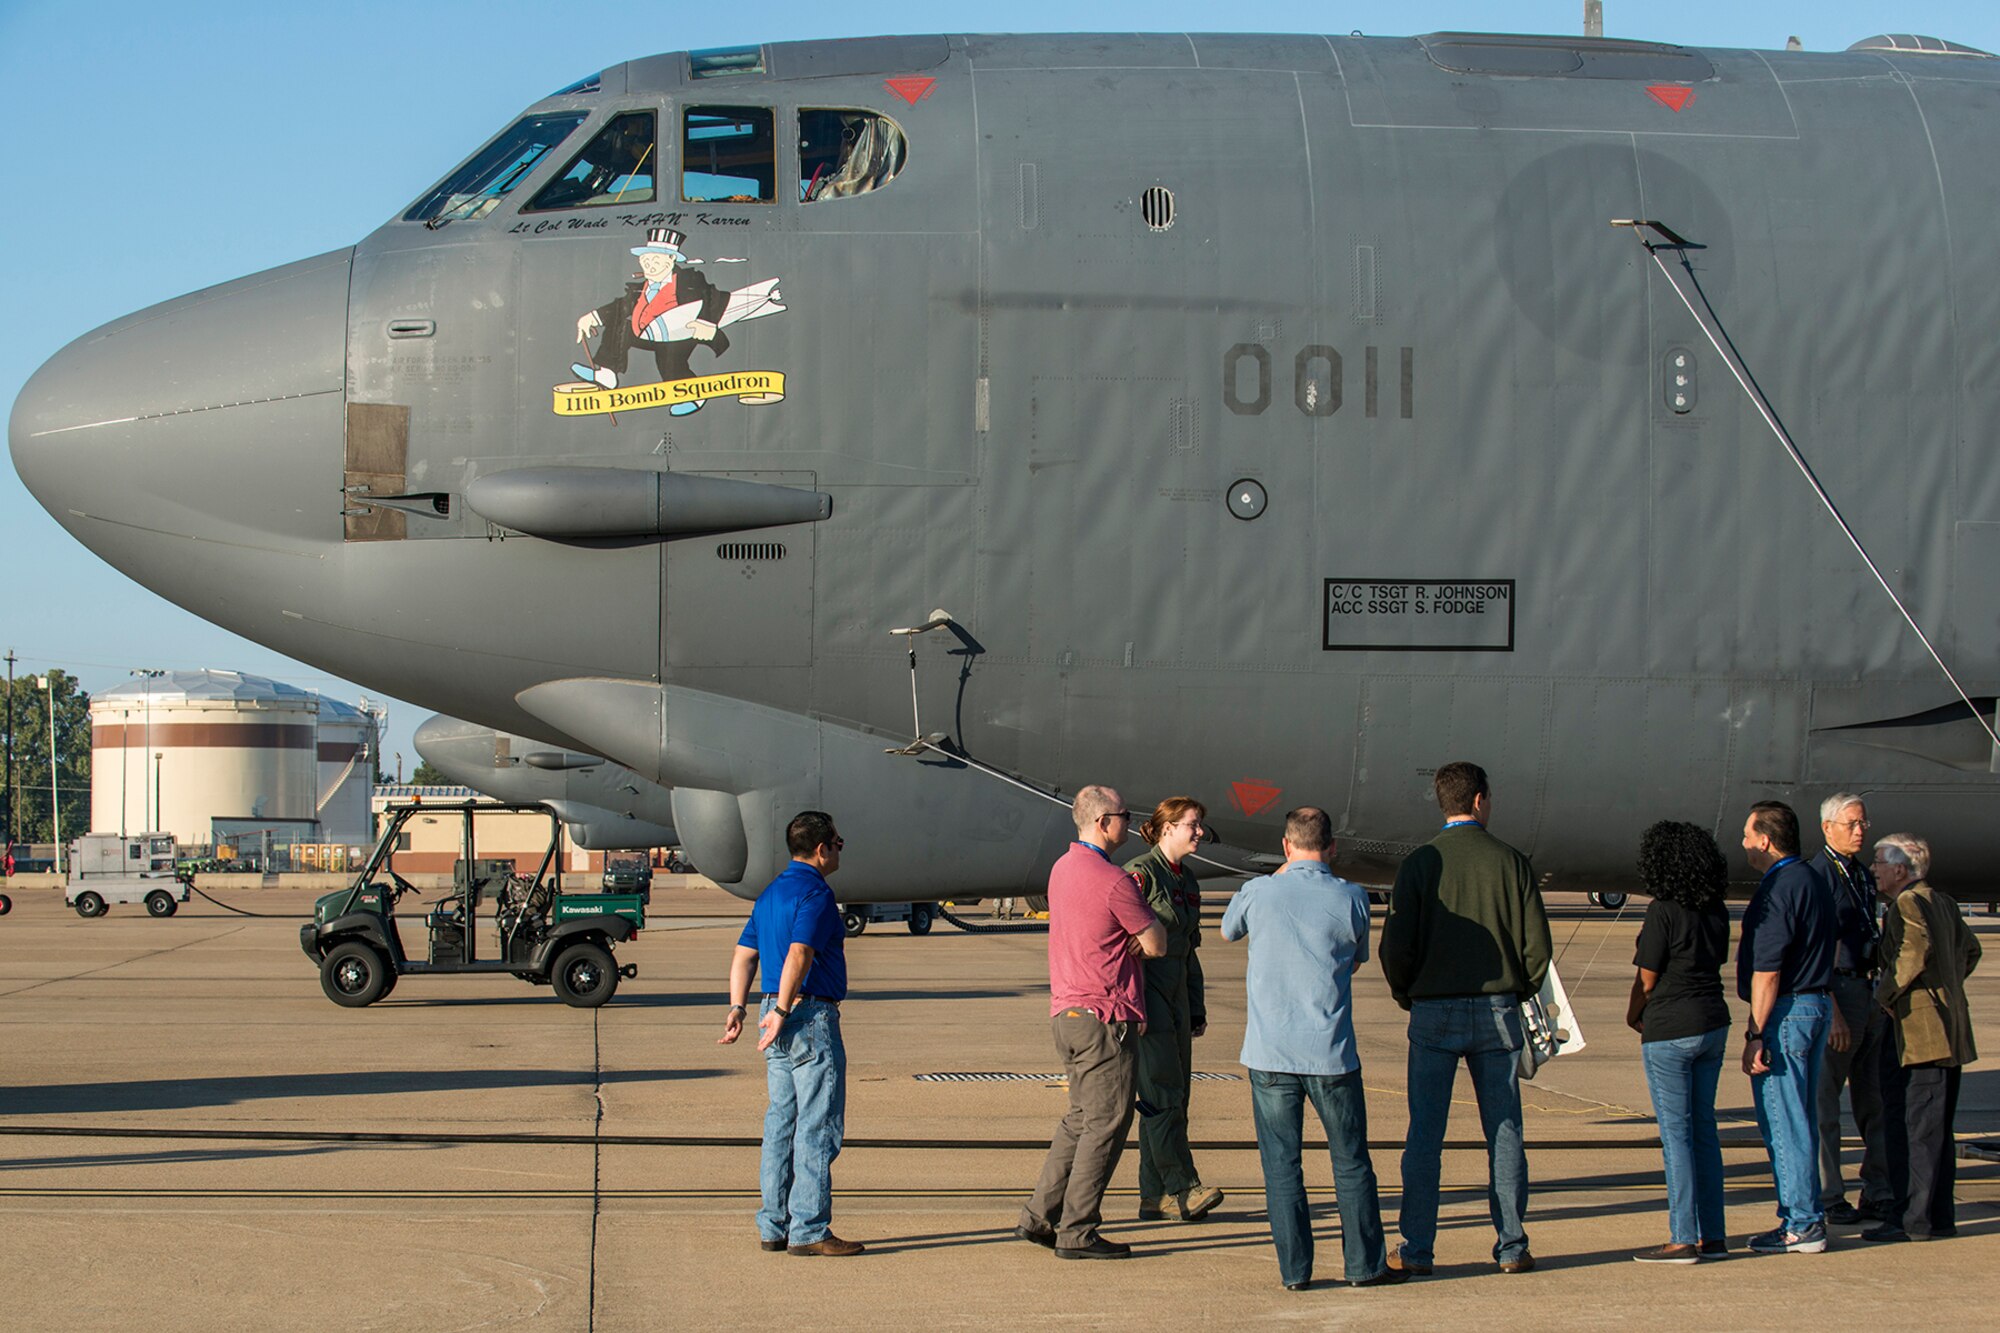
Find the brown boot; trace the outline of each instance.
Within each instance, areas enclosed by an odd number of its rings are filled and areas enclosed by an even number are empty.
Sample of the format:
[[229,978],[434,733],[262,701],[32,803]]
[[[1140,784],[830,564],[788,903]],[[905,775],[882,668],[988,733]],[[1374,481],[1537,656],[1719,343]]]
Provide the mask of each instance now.
[[795,1256],[847,1257],[862,1254],[865,1248],[862,1244],[841,1239],[830,1232],[820,1240],[806,1245],[793,1245],[788,1247],[788,1254]]
[[1182,1193],[1178,1199],[1180,1216],[1185,1221],[1194,1221],[1202,1219],[1224,1200],[1224,1193],[1216,1188],[1197,1185]]

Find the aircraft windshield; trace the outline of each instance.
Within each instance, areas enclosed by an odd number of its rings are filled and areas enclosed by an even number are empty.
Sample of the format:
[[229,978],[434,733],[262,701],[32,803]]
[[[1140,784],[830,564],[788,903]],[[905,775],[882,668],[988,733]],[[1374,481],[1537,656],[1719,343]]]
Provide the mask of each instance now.
[[431,223],[482,217],[518,184],[544,155],[562,142],[586,119],[586,112],[564,112],[524,117],[426,194],[403,215],[404,220]]
[[523,212],[643,202],[654,200],[657,151],[653,112],[632,112],[615,116],[566,167],[561,174],[542,188]]
[[691,107],[685,112],[682,198],[690,202],[770,202],[776,199],[775,113],[768,107],[708,107]]

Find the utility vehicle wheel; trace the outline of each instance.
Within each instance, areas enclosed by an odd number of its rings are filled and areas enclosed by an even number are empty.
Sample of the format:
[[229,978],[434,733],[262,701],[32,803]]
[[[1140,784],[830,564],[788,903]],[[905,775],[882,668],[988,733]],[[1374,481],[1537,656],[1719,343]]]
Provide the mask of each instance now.
[[177,904],[173,897],[164,891],[156,890],[147,895],[145,902],[149,914],[156,918],[172,917],[177,912]]
[[1595,895],[1598,904],[1605,909],[1615,911],[1620,909],[1627,903],[1628,895],[1622,891],[1607,891]]
[[107,910],[105,901],[98,893],[87,891],[77,895],[74,907],[80,917],[93,918],[103,916]]
[[559,955],[551,972],[551,982],[558,997],[568,1006],[593,1009],[606,1003],[616,991],[619,978],[617,968],[611,954],[601,946],[590,943],[579,943],[568,948]]
[[8,914],[11,910],[11,900],[6,894],[0,894],[0,917]]
[[1044,895],[1028,895],[1027,902],[1030,910],[1036,912],[1048,912],[1048,898]]
[[845,935],[850,938],[860,936],[866,928],[867,920],[859,911],[851,908],[843,911],[842,917]]
[[321,968],[322,987],[329,999],[344,1007],[361,1007],[373,1003],[387,993],[389,964],[379,950],[364,941],[351,940],[337,946],[326,955]]
[[908,928],[911,934],[921,936],[930,933],[933,922],[932,911],[927,905],[912,905]]

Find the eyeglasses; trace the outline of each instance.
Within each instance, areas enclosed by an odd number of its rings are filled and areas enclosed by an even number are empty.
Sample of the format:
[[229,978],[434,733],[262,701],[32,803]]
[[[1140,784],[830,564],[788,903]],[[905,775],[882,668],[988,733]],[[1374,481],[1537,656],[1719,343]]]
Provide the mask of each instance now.
[[830,846],[836,851],[840,851],[844,849],[844,838],[837,835],[831,840]]
[[1129,822],[1131,815],[1129,809],[1110,812],[1104,815],[1100,816],[1100,822],[1112,819],[1121,819]]
[[1872,823],[1865,819],[1842,821],[1830,821],[1828,826],[1841,828],[1853,831],[1865,831],[1872,827]]
[[1170,827],[1189,829],[1199,829],[1204,827],[1203,821],[1197,818],[1180,821],[1171,824]]

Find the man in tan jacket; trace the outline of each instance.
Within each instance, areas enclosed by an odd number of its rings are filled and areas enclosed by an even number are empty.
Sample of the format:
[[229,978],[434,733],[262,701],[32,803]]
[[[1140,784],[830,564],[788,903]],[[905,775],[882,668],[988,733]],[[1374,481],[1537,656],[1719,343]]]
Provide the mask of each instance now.
[[1936,893],[1926,881],[1931,859],[1928,842],[1911,834],[1893,834],[1876,842],[1873,867],[1879,895],[1889,904],[1879,949],[1880,976],[1874,998],[1889,1013],[1894,1043],[1884,1056],[1885,1100],[1894,1104],[1896,1083],[1901,1085],[1902,1125],[1890,1124],[1889,1171],[1903,1207],[1901,1225],[1893,1219],[1862,1233],[1868,1241],[1927,1240],[1956,1234],[1954,1203],[1955,1165],[1954,1119],[1963,1066],[1977,1059],[1963,981],[1980,961],[1981,948],[1952,898]]

